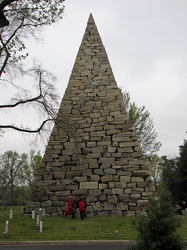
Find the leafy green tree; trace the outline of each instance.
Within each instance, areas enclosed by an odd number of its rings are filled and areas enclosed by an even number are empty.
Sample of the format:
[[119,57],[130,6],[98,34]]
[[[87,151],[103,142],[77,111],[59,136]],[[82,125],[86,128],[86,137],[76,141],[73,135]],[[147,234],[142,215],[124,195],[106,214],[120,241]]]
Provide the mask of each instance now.
[[27,162],[22,170],[22,178],[23,180],[22,185],[22,189],[19,189],[21,192],[19,196],[19,200],[21,200],[25,202],[29,197],[32,191],[34,181],[39,167],[42,161],[42,157],[40,153],[41,152],[36,152],[33,150],[31,150],[28,155]]
[[[1,64],[0,73],[0,77],[4,73],[10,69],[15,73],[15,69],[19,70],[22,68],[18,68],[19,62],[27,57],[29,53],[23,51],[26,51],[26,45],[25,40],[31,37],[38,39],[39,32],[42,28],[51,24],[58,21],[62,16],[64,9],[63,0],[6,0],[2,0],[0,4],[0,25],[1,29],[0,42],[0,60]],[[3,20],[7,20],[8,25],[4,26],[1,18],[3,14],[4,17]]]
[[162,179],[164,183],[165,183],[172,194],[172,195],[175,200],[175,201],[180,202],[185,201],[187,205],[187,140],[184,140],[184,141],[183,145],[179,146],[179,156],[174,158],[168,159],[165,155],[164,160],[164,165],[162,175]]
[[[0,87],[11,89],[14,93],[10,99],[5,103],[0,105],[0,111],[9,111],[31,107],[35,110],[35,114],[38,114],[38,120],[37,128],[30,127],[25,124],[17,125],[13,123],[7,124],[0,124],[0,131],[1,135],[8,129],[20,131],[26,133],[37,133],[44,132],[50,128],[50,122],[53,122],[56,116],[58,101],[58,96],[55,89],[54,84],[55,77],[49,72],[41,67],[38,63],[34,64],[32,68],[28,69],[23,66],[23,60],[29,56],[26,44],[26,40],[33,38],[37,41],[40,40],[42,28],[48,26],[62,18],[64,10],[63,0],[2,0],[0,3]],[[33,85],[27,90],[20,80],[20,78],[28,82],[32,79]]]
[[15,204],[18,200],[23,202],[25,198],[29,196],[30,194],[31,188],[33,184],[36,172],[41,162],[42,158],[39,152],[37,153],[33,150],[31,150],[28,155],[25,153],[19,154],[15,151],[6,151],[4,154],[0,155],[0,185],[2,192],[3,203],[8,202],[8,198],[10,204]]
[[178,180],[177,179],[177,168],[176,161],[177,163],[177,158],[170,158],[169,160],[167,156],[163,156],[163,165],[161,177],[161,181],[165,184],[171,193],[174,200],[177,201],[178,201],[178,190],[176,193],[176,188],[175,188],[177,184]]
[[157,134],[154,128],[153,120],[150,117],[150,112],[146,110],[144,106],[140,107],[139,107],[134,103],[136,102],[131,102],[129,93],[127,92],[123,92],[123,98],[126,109],[129,114],[130,121],[138,139],[143,154],[146,155],[150,155],[155,153],[159,151],[161,144],[157,139]]
[[6,170],[1,168],[0,166],[0,196],[2,200],[2,203],[5,207],[6,201],[6,200],[8,192],[8,179],[6,177]]
[[38,169],[40,165],[42,160],[42,156],[41,156],[40,152],[37,152],[37,153],[33,150],[31,150],[27,156],[27,160],[24,166],[21,171],[22,181],[23,185],[29,190],[31,188],[32,188],[35,177]]
[[35,27],[43,25],[48,25],[52,23],[57,21],[60,18],[62,18],[62,14],[64,9],[63,2],[66,0],[11,0],[1,0],[0,7],[0,28],[11,25],[13,21],[18,20],[23,22],[24,21]]
[[178,194],[181,201],[183,201],[187,202],[187,140],[184,140],[184,141],[183,145],[179,146],[179,157],[177,157],[177,165],[178,179],[178,183],[177,187],[174,187],[178,190]]
[[151,172],[152,179],[155,185],[160,181],[162,173],[163,165],[163,158],[158,156],[159,155],[153,154],[151,155],[147,155],[145,158],[147,166],[149,166],[150,174]]
[[134,245],[129,248],[132,250],[175,250],[180,250],[185,249],[185,245],[179,230],[181,225],[180,219],[175,212],[173,205],[173,202],[171,194],[165,186],[160,185],[157,191],[150,199],[148,207],[148,215],[139,217],[135,221],[135,226],[138,232],[138,236]]
[[6,151],[5,153],[0,156],[0,168],[3,175],[0,180],[4,179],[4,183],[6,183],[6,188],[10,189],[9,190],[10,196],[10,203],[13,204],[14,202],[14,190],[15,186],[19,184],[20,178],[20,171],[23,166],[25,163],[26,155],[24,154],[20,155],[15,151]]

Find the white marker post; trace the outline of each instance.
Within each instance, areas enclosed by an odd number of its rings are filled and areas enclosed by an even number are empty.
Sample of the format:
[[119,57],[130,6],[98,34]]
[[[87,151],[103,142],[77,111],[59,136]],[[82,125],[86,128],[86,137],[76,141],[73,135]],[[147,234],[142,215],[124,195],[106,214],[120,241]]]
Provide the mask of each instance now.
[[45,214],[45,208],[43,208],[42,211],[42,215],[44,218]]
[[115,238],[119,238],[119,231],[117,230],[115,230]]
[[36,218],[35,217],[35,211],[33,209],[32,214],[32,219]]
[[37,226],[39,226],[39,215],[37,215]]
[[39,211],[39,224],[41,220],[42,222],[42,208],[40,208]]
[[9,218],[12,219],[12,210],[10,210],[10,213]]
[[43,224],[41,220],[40,222],[40,233],[41,233],[43,229]]
[[6,235],[8,232],[8,221],[6,221],[5,230]]

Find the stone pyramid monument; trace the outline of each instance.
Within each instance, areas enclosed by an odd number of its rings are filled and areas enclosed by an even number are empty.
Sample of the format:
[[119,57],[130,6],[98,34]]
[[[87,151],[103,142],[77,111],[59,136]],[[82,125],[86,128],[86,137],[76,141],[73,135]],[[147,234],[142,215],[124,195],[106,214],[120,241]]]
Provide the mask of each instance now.
[[89,217],[96,216],[117,216],[134,215],[146,213],[146,206],[148,202],[148,196],[152,193],[153,189],[149,172],[142,155],[137,139],[129,121],[129,117],[125,109],[121,92],[117,85],[104,47],[92,15],[90,14],[86,29],[78,52],[68,85],[62,100],[54,127],[48,142],[42,163],[37,174],[31,199],[27,203],[25,210],[26,213],[30,213],[33,209],[44,208],[47,214],[55,215],[64,213],[66,209],[66,198],[70,197],[75,198],[81,198],[85,199],[87,206],[87,214]]

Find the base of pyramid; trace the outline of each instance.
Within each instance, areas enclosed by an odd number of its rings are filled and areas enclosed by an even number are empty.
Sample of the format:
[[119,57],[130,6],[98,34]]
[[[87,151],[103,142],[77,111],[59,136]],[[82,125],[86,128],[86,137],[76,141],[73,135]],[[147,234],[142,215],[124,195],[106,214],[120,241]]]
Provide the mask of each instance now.
[[[52,185],[53,181],[51,180],[45,181],[45,187],[39,188],[41,187],[35,188],[32,199],[27,202],[25,209],[25,214],[31,214],[34,209],[37,214],[40,208],[45,209],[45,214],[50,215],[60,215],[64,216],[67,208],[67,198],[70,198],[78,200],[80,199],[84,200],[87,206],[86,209],[87,217],[91,217],[100,216],[104,217],[123,216],[147,215],[147,207],[148,201],[150,196],[154,190],[152,183],[147,180],[144,182],[142,177],[133,177],[136,183],[130,182],[131,189],[129,186],[127,189],[124,180],[131,179],[126,176],[121,176],[117,178],[122,180],[117,182],[108,181],[111,180],[111,176],[109,175],[104,177],[106,182],[102,183],[98,183],[97,181],[81,182],[82,177],[77,178],[80,182],[76,184],[68,187],[72,190],[62,190],[66,187],[59,185]],[[78,189],[78,186],[84,187],[89,186],[90,189]],[[41,182],[38,182],[38,185],[41,185]],[[97,185],[98,189],[95,189]],[[65,181],[68,182],[67,178]],[[143,172],[141,170],[141,175]],[[68,180],[71,182],[71,179]],[[56,190],[54,193],[54,189]]]

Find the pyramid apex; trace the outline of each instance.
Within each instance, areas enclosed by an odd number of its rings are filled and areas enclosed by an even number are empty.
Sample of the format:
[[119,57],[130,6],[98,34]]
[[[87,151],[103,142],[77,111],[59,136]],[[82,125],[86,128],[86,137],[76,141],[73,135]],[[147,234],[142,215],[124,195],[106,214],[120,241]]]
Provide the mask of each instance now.
[[89,24],[95,24],[95,23],[92,13],[90,13],[88,21]]

